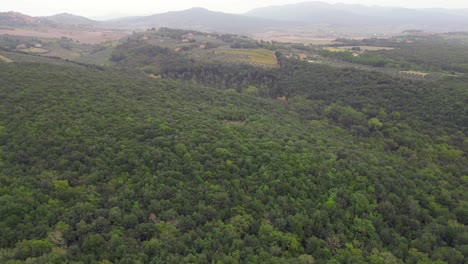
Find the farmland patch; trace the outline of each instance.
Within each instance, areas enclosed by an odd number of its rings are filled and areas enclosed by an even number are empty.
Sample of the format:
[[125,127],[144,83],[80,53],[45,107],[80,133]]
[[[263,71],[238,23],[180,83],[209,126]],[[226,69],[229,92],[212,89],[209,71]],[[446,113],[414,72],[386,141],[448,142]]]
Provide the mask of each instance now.
[[264,49],[231,49],[229,50],[220,50],[215,53],[221,55],[230,55],[234,56],[240,60],[240,61],[244,61],[257,64],[272,66],[277,66],[277,60],[275,55],[273,51],[268,50]]
[[0,62],[4,62],[9,63],[14,61],[4,56],[0,55]]

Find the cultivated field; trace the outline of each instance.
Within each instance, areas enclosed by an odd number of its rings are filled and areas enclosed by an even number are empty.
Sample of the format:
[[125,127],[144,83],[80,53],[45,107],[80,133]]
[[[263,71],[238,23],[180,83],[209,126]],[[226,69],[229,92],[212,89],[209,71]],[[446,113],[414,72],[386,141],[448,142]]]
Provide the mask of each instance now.
[[30,53],[39,54],[41,54],[49,52],[49,50],[41,48],[38,48],[33,47],[26,49],[22,50],[22,51]]
[[8,62],[12,62],[14,61],[2,55],[0,55],[0,62],[5,62],[10,63]]
[[318,45],[327,45],[335,43],[335,38],[322,38],[305,35],[287,35],[289,34],[282,35],[278,35],[266,33],[260,33],[252,35],[254,36],[252,37],[257,40],[270,41],[275,41],[285,43],[298,43]]
[[275,55],[273,51],[268,50],[264,49],[231,49],[229,50],[224,50],[216,51],[216,54],[221,55],[233,55],[237,57],[242,60],[243,59],[249,62],[257,64],[272,66],[276,66],[277,64],[277,60]]
[[323,49],[333,52],[337,52],[350,51],[355,47],[359,47],[361,51],[369,51],[388,50],[392,50],[395,48],[391,47],[387,47],[371,46],[342,46],[338,47],[326,47]]
[[80,57],[81,55],[80,53],[75,51],[61,48],[57,48],[59,49],[54,49],[47,53],[43,54],[44,56],[53,57],[57,57],[63,59],[74,60]]
[[18,36],[29,36],[41,38],[58,38],[65,37],[70,38],[81,43],[88,44],[97,44],[110,41],[114,41],[120,39],[126,35],[121,33],[116,32],[106,31],[82,31],[78,30],[64,29],[46,28],[41,30],[23,29],[16,28],[14,29],[0,29],[0,35],[6,34]]
[[82,63],[93,64],[103,66],[108,66],[112,64],[112,61],[110,61],[110,58],[114,49],[114,47],[109,47],[105,49],[94,53],[92,53],[78,58],[75,60]]
[[430,74],[430,73],[415,71],[400,71],[400,74],[410,75],[421,76],[419,77],[424,77]]
[[332,52],[339,52],[346,51],[348,50],[338,47],[326,47],[322,49]]
[[354,47],[358,47],[363,51],[371,51],[388,50],[392,50],[395,48],[391,47],[387,47],[371,46],[343,46],[339,48],[350,50]]
[[38,63],[51,64],[60,66],[73,67],[83,67],[83,66],[70,62],[64,60],[46,57],[42,55],[29,54],[23,53],[13,52],[9,52],[0,50],[0,57],[7,58],[9,62],[15,62]]

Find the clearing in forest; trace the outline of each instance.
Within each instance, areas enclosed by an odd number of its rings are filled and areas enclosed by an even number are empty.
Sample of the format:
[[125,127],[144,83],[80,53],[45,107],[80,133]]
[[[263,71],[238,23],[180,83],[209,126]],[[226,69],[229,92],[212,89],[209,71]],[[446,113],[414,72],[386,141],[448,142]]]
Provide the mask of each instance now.
[[421,72],[417,71],[400,71],[400,74],[412,75],[416,75],[419,76],[424,77],[430,74],[430,73]]
[[79,52],[68,49],[58,48],[56,49],[54,49],[43,55],[51,57],[57,57],[66,60],[66,59],[70,60],[74,60],[80,57],[81,55]]
[[343,46],[339,48],[342,48],[348,50],[352,50],[352,48],[357,47],[358,47],[363,51],[371,51],[388,50],[393,50],[396,48],[390,47],[372,46]]
[[249,61],[248,62],[265,65],[272,66],[276,66],[277,64],[277,60],[275,55],[273,51],[268,50],[264,49],[232,49],[228,50],[221,50],[216,52],[217,54],[222,55],[239,55],[239,58],[241,61],[246,59]]
[[0,55],[0,61],[8,63],[12,62],[14,61],[4,56]]
[[395,48],[389,47],[370,46],[341,46],[339,47],[324,47],[324,49],[333,52],[339,52],[348,51],[352,51],[353,48],[358,47],[359,47],[361,51],[371,51],[388,50],[392,50]]

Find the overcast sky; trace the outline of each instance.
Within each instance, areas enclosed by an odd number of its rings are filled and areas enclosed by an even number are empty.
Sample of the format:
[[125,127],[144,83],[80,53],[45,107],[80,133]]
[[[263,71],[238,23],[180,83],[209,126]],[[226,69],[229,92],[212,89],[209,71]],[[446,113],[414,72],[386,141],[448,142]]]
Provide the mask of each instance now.
[[[304,0],[237,0],[233,1],[215,0],[0,0],[0,11],[15,11],[35,16],[43,16],[66,12],[89,17],[136,15],[147,15],[157,13],[187,9],[193,7],[204,7],[216,11],[220,11],[234,13],[242,13],[257,7],[303,2]],[[323,2],[389,6],[397,6],[415,8],[428,8],[433,7],[456,8],[468,8],[468,0],[323,0]]]

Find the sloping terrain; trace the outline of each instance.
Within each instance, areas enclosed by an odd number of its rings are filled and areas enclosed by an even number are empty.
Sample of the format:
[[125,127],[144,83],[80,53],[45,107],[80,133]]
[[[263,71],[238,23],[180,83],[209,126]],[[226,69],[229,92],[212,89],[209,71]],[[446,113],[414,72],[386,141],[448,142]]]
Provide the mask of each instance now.
[[[271,87],[271,94],[288,94],[287,101],[258,97],[262,93],[254,86],[238,90],[205,87],[178,80],[156,80],[127,72],[36,63],[0,63],[0,216],[0,262],[25,261],[36,263],[85,262],[142,263],[253,263],[330,263],[403,263],[465,263],[467,251],[467,193],[466,123],[457,121],[463,118],[463,103],[466,98],[465,77],[450,78],[443,82],[430,84],[400,80],[381,75],[282,61],[287,74],[278,76],[284,85]],[[205,78],[227,83],[235,66],[216,73],[204,69]],[[427,109],[432,109],[446,118],[426,119]],[[250,78],[254,78],[255,68],[243,66]],[[398,100],[406,97],[410,104]],[[257,75],[259,83],[265,79]]]
[[52,16],[44,17],[44,19],[46,19],[62,25],[81,25],[96,26],[100,23],[99,22],[85,17],[66,13],[60,13],[62,14],[57,14]]

